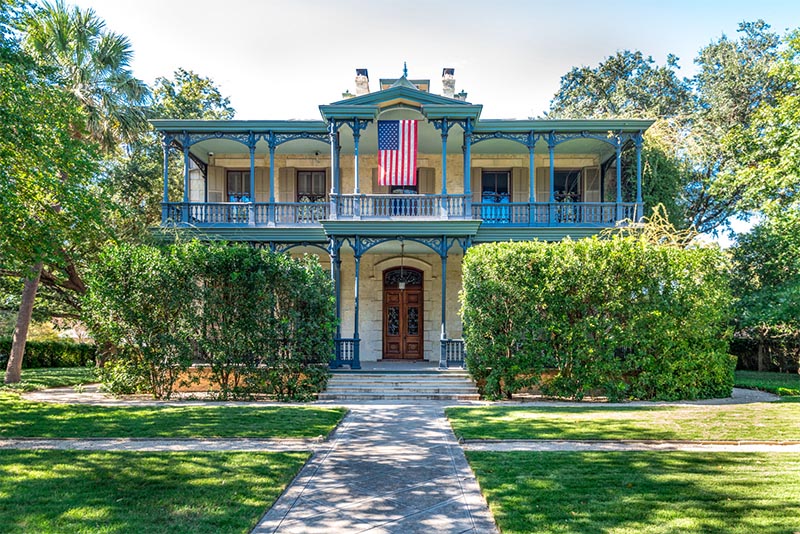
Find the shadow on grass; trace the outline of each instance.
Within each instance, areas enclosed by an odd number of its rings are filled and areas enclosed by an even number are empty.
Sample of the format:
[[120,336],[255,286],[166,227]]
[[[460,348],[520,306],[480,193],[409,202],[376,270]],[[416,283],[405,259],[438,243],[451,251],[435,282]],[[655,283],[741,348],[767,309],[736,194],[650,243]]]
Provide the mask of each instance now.
[[35,437],[54,438],[77,437],[202,437],[311,438],[328,435],[344,415],[345,410],[337,408],[280,406],[159,406],[121,407],[40,403],[24,401],[13,395],[0,395],[0,437]]
[[299,470],[308,457],[308,453],[140,453],[57,451],[6,451],[0,451],[0,523],[2,531],[10,534],[34,532],[41,534],[71,532],[116,533],[247,533]]
[[703,532],[725,534],[771,534],[796,532],[800,527],[800,463],[791,455],[716,453],[650,453],[518,452],[506,453],[468,452],[467,456],[503,533],[585,533],[646,534],[685,532]]

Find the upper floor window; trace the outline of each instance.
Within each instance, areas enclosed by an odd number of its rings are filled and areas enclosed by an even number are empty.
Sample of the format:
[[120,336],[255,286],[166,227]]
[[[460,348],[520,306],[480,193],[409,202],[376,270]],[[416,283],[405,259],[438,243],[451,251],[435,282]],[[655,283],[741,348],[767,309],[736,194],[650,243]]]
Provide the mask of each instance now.
[[483,170],[481,177],[481,196],[482,202],[509,202],[510,198],[510,171]]
[[250,183],[250,171],[228,170],[226,174],[226,184],[227,188],[226,195],[229,202],[247,202],[251,200]]
[[326,198],[327,187],[325,171],[313,170],[315,171],[297,171],[297,202],[324,202]]
[[581,169],[573,170],[554,170],[554,188],[556,201],[572,201],[577,202],[581,201],[580,188]]

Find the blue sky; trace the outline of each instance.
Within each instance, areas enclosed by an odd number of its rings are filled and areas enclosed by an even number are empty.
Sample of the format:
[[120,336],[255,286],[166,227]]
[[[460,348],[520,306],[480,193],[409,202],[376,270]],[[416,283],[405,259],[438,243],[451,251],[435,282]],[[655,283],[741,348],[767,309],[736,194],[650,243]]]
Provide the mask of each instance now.
[[573,66],[594,64],[622,49],[638,49],[662,64],[669,52],[679,56],[682,75],[692,76],[696,51],[724,33],[733,36],[740,21],[763,18],[778,32],[800,27],[800,1],[737,1],[593,1],[577,0],[569,2],[495,0],[491,2],[467,0],[394,2],[351,0],[248,1],[244,0],[138,0],[134,3],[117,0],[79,0],[78,5],[94,8],[111,29],[129,36],[136,54],[133,66],[137,75],[148,83],[182,66],[214,79],[233,104],[240,119],[319,118],[317,105],[340,99],[342,91],[354,89],[355,68],[368,68],[373,91],[379,78],[399,77],[404,60],[408,62],[410,77],[431,79],[433,92],[440,92],[442,67],[455,67],[457,90],[468,91],[468,100],[484,105],[483,118],[524,118],[545,112],[563,74]]

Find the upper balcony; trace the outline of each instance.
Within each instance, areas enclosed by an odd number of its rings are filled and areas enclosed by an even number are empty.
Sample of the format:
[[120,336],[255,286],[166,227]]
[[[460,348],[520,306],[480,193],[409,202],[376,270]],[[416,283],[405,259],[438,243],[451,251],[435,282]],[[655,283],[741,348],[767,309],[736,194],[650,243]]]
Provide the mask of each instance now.
[[481,203],[472,203],[465,194],[439,195],[412,194],[400,195],[349,194],[333,195],[330,202],[277,202],[273,203],[255,202],[170,202],[164,204],[162,224],[203,228],[242,227],[289,227],[319,225],[325,220],[370,221],[419,221],[478,220],[483,226],[502,227],[611,227],[623,220],[639,220],[643,205],[634,203],[560,201],[556,202],[509,202],[506,197],[496,200],[487,196]]

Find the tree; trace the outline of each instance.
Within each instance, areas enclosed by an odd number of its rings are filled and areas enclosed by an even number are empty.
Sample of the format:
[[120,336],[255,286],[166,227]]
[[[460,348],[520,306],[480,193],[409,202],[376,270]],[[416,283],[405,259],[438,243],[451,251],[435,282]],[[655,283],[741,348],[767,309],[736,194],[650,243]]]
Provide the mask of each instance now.
[[559,89],[551,101],[548,117],[557,118],[665,118],[683,115],[689,108],[691,91],[688,81],[677,76],[678,58],[672,54],[668,56],[666,66],[657,66],[651,56],[645,57],[642,52],[625,50],[608,57],[595,68],[585,67],[575,67],[562,77]]
[[[35,171],[16,169],[4,210],[18,236],[7,241],[1,258],[4,274],[22,274],[25,280],[5,382],[18,381],[36,293],[41,281],[63,294],[86,292],[80,272],[82,250],[88,243],[100,243],[105,232],[100,213],[104,205],[92,180],[97,171],[94,144],[98,143],[106,152],[113,152],[121,141],[132,138],[146,124],[144,110],[150,94],[146,85],[134,77],[128,67],[132,52],[126,37],[105,31],[105,24],[91,11],[68,8],[60,1],[32,11],[17,10],[15,20],[23,31],[24,64],[28,65],[28,78],[18,78],[8,88],[10,111],[24,114],[2,122],[15,126],[17,121],[30,120],[31,135],[48,129],[55,138],[42,137],[32,140],[29,147],[44,151],[61,150]],[[36,160],[35,155],[16,153],[21,167],[32,166]],[[38,226],[41,240],[30,239],[30,226]],[[38,106],[31,110],[18,101],[25,98]],[[37,175],[34,180],[25,180],[32,172]],[[11,246],[15,240],[20,246]]]
[[[575,67],[561,78],[561,86],[552,100],[548,118],[651,118],[658,119],[646,134],[642,152],[643,172],[643,198],[647,212],[659,204],[664,205],[671,220],[679,226],[684,226],[685,215],[679,201],[684,183],[684,165],[676,155],[673,148],[693,104],[690,81],[677,76],[678,57],[669,55],[666,65],[658,66],[651,57],[645,57],[641,52],[625,50],[609,57],[596,67]],[[626,179],[627,189],[635,187],[635,152],[627,146],[622,156],[630,172]]]
[[784,361],[787,356],[800,364],[800,212],[796,207],[785,211],[779,216],[769,217],[752,228],[750,232],[739,237],[737,245],[733,248],[734,270],[733,286],[737,299],[737,326],[741,337],[754,339],[758,348],[758,370],[765,368],[768,354],[778,352]]
[[[123,237],[127,236],[132,240],[141,240],[147,233],[147,229],[160,222],[163,157],[160,141],[153,129],[149,129],[127,144],[127,150],[108,163],[106,186],[124,211],[114,225]],[[160,77],[156,80],[153,92],[153,102],[149,115],[158,118],[224,120],[233,118],[235,111],[230,105],[230,98],[224,97],[211,79],[183,69],[177,69],[172,78]],[[182,175],[181,169],[183,164],[182,156],[173,151],[170,163],[171,190],[176,191],[182,189],[182,183],[178,177]]]
[[685,159],[689,170],[685,192],[686,212],[693,224],[702,232],[714,230],[725,226],[731,217],[742,214],[753,206],[746,202],[753,184],[748,181],[739,160],[739,146],[729,141],[731,133],[749,128],[754,116],[762,107],[770,105],[790,87],[768,74],[779,57],[780,39],[762,19],[755,22],[743,22],[738,27],[739,38],[734,40],[724,36],[701,49],[695,61],[700,70],[693,80],[697,106],[693,113],[684,139],[677,148]]
[[771,105],[790,92],[791,82],[768,74],[779,57],[780,39],[763,20],[740,23],[737,40],[724,35],[699,51],[696,61],[700,72],[692,79],[680,79],[675,72],[678,67],[676,56],[669,56],[665,66],[655,66],[654,61],[638,52],[623,51],[611,56],[594,68],[586,67],[574,68],[561,79],[561,86],[552,101],[549,116],[607,118],[643,117],[659,119],[647,134],[644,152],[645,178],[645,196],[651,180],[663,178],[657,174],[648,175],[648,169],[665,171],[668,184],[675,189],[658,186],[657,196],[650,191],[653,199],[664,203],[671,215],[682,212],[683,226],[693,225],[700,232],[714,231],[727,225],[730,218],[744,213],[755,206],[749,200],[760,182],[751,179],[741,161],[741,145],[732,141],[734,134],[748,129],[763,107]]
[[[742,197],[743,207],[777,215],[785,209],[798,207],[800,192],[800,107],[800,95],[795,91],[781,91],[774,100],[758,107],[753,114],[749,125],[735,127],[725,138],[737,155],[737,162],[739,169],[739,181],[749,185]],[[800,30],[795,30],[785,37],[786,48],[768,75],[770,85],[782,88],[797,88],[800,84]]]
[[[0,66],[0,161],[0,228],[0,274],[25,278],[23,297],[19,312],[5,382],[19,382],[21,362],[36,290],[43,273],[48,282],[57,282],[64,289],[75,282],[69,275],[70,267],[60,261],[75,243],[75,236],[95,234],[99,227],[98,207],[90,184],[96,168],[96,151],[94,145],[75,138],[72,134],[85,120],[82,110],[71,96],[47,82],[42,71],[21,49],[6,26],[0,23],[2,38],[0,53],[5,60]],[[21,15],[20,4],[3,4],[3,23],[18,20]],[[66,277],[42,268],[44,264],[63,266]]]

